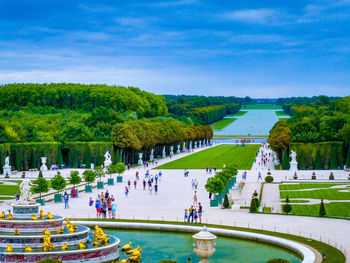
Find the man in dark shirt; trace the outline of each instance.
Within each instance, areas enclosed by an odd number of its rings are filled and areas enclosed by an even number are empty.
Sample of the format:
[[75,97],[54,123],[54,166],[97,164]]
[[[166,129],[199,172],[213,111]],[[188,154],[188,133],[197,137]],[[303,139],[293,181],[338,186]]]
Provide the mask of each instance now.
[[202,223],[202,206],[200,202],[199,201],[198,213],[199,223]]

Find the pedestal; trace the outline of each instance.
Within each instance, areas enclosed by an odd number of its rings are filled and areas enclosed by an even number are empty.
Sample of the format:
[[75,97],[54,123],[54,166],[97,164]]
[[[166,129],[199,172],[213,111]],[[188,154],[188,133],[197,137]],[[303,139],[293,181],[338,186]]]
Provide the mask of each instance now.
[[3,169],[3,174],[5,177],[7,173],[10,177],[11,173],[11,166],[4,166]]
[[297,171],[298,169],[298,162],[290,162],[290,169],[289,170],[293,171]]
[[30,219],[33,213],[38,217],[39,217],[39,208],[40,204],[38,203],[36,204],[11,204],[11,205],[13,209],[13,215],[15,219]]

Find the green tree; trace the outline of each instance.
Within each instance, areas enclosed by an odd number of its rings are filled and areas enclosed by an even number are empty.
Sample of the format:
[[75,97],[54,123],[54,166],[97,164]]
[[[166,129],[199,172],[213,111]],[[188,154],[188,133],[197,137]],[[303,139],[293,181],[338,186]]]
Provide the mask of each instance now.
[[255,213],[257,210],[256,201],[254,195],[252,195],[252,197],[249,210],[250,213]]
[[287,150],[286,148],[283,152],[282,168],[284,170],[289,170],[290,166],[289,161],[289,155]]
[[59,174],[55,175],[51,180],[51,185],[52,189],[59,191],[56,193],[60,194],[58,193],[66,187],[66,181],[63,176],[62,176]]
[[33,183],[32,188],[31,188],[34,193],[39,193],[39,199],[41,199],[41,194],[44,193],[48,192],[48,186],[49,186],[48,182],[45,178],[41,177],[38,177],[37,179],[33,181]]
[[350,148],[349,146],[348,150],[346,162],[346,167],[348,167],[349,169],[350,165]]
[[80,176],[79,177],[79,172],[77,171],[71,171],[70,174],[69,181],[71,185],[72,183],[75,188],[75,185],[80,184],[82,180]]
[[57,159],[57,163],[60,170],[61,169],[63,168],[63,160],[62,153],[61,149],[58,149]]
[[88,185],[89,185],[95,181],[96,176],[96,172],[92,170],[88,169],[89,170],[85,170],[83,173],[83,176],[86,183],[87,181]]
[[90,147],[87,145],[85,149],[84,159],[85,167],[89,169],[91,166],[91,156]]
[[335,149],[333,148],[335,147],[332,147],[331,154],[331,161],[330,168],[333,170],[337,169],[337,153]]
[[320,170],[324,169],[323,168],[322,160],[321,159],[320,150],[317,150],[316,156],[315,159],[315,169]]
[[116,164],[114,170],[115,168],[115,172],[119,174],[119,177],[126,169],[125,164],[121,162],[120,162]]
[[104,170],[101,166],[97,166],[97,168],[96,166],[94,170],[95,172],[97,177],[99,177],[99,180],[101,183],[102,179],[102,178],[105,174]]
[[230,205],[229,202],[227,194],[225,194],[224,198],[223,207],[225,208],[229,208]]
[[209,177],[205,186],[205,188],[208,192],[213,194],[216,193],[222,193],[224,190],[225,186],[224,184],[219,178],[215,177],[211,177],[210,179]]
[[254,197],[256,202],[256,207],[259,207],[260,205],[260,204],[257,191],[255,190],[253,194]]
[[[110,176],[110,178],[112,178],[112,174],[117,173],[116,170],[116,166],[118,165],[112,165],[114,164],[110,165],[106,167],[106,172],[104,172]],[[125,169],[125,166],[124,167]]]
[[321,216],[322,217],[326,215],[325,205],[324,204],[323,199],[321,199],[321,201],[319,211],[319,216]]

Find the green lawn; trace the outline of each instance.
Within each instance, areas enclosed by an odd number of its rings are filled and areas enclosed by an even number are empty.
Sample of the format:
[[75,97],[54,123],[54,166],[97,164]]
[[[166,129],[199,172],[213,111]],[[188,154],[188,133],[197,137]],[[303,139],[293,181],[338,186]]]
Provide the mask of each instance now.
[[235,121],[237,119],[235,118],[225,118],[223,119],[222,119],[218,121],[211,125],[214,130],[220,130],[224,128],[228,125]]
[[288,195],[289,198],[305,198],[318,199],[339,200],[350,200],[350,192],[340,192],[337,190],[349,190],[349,188],[343,188],[339,189],[323,189],[307,191],[280,191],[280,195],[281,199],[285,199]]
[[280,184],[279,187],[280,190],[294,190],[305,189],[324,188],[328,188],[334,186],[344,185],[344,187],[349,187],[350,185],[350,184],[338,183],[300,183],[298,184]]
[[[292,203],[290,204],[295,203],[309,203],[309,201],[307,200],[289,200],[289,203]],[[282,202],[282,203],[286,203],[284,199]]]
[[248,105],[243,105],[242,110],[255,109],[282,109],[281,105],[269,104],[250,104]]
[[248,145],[244,146],[228,145],[219,145],[182,158],[168,163],[161,166],[157,167],[157,169],[204,169],[207,167],[216,167],[220,169],[225,165],[233,164],[237,165],[238,169],[251,169],[256,153],[261,145]]
[[240,111],[234,114],[226,115],[227,116],[242,116],[248,112],[246,111]]
[[279,121],[286,121],[290,118],[279,118]]
[[[327,216],[344,217],[349,217],[350,215],[350,202],[338,202],[336,203],[331,203],[325,204],[325,208]],[[291,214],[301,215],[314,216],[319,216],[319,210],[320,204],[315,204],[317,205],[292,205],[292,210]]]
[[288,114],[286,112],[282,111],[275,111],[276,115],[279,116],[288,116]]
[[1,184],[0,187],[0,194],[3,195],[14,195],[16,193],[20,193],[19,186],[17,185],[7,185]]

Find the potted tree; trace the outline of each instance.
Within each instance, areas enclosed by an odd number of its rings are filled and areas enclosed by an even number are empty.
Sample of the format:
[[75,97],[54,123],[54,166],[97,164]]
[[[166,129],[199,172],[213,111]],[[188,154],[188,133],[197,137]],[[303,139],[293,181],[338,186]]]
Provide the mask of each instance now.
[[116,165],[110,165],[106,167],[106,174],[107,174],[111,177],[109,178],[108,179],[108,185],[114,185],[114,179],[112,178],[112,174],[116,173]]
[[62,202],[62,196],[59,192],[65,188],[66,186],[66,181],[62,175],[58,174],[51,179],[51,185],[52,189],[57,190],[57,194],[54,195],[54,202]]
[[[212,178],[208,178],[205,188],[208,192],[212,194],[219,193],[223,192],[225,187],[224,184],[219,178],[215,177],[210,177]],[[218,200],[217,198],[214,200],[210,200],[210,206],[213,207],[217,207],[218,205]]]
[[104,184],[102,180],[102,178],[105,174],[104,169],[100,166],[96,167],[95,166],[95,170],[94,168],[97,177],[99,177],[99,181],[97,183],[97,189],[102,189],[104,188]]
[[92,190],[92,186],[90,184],[94,182],[96,177],[96,173],[92,170],[88,169],[90,170],[86,170],[83,172],[83,176],[86,183],[87,182],[88,185],[85,186],[85,192],[90,192],[91,194]]
[[48,182],[45,178],[41,177],[40,177],[33,181],[34,186],[33,184],[32,189],[33,193],[39,193],[39,199],[36,199],[36,203],[38,203],[43,206],[45,205],[45,199],[42,199],[40,194],[48,192]]
[[79,195],[79,191],[76,189],[75,188],[76,185],[81,183],[82,180],[80,176],[79,177],[79,172],[77,171],[71,171],[70,174],[69,180],[70,184],[73,184],[73,188],[75,189],[76,193],[75,197],[78,197]]
[[123,178],[121,174],[123,174],[126,169],[125,164],[121,162],[120,162],[116,164],[115,168],[115,172],[118,173],[117,179],[118,180],[116,181],[121,183],[123,180]]

